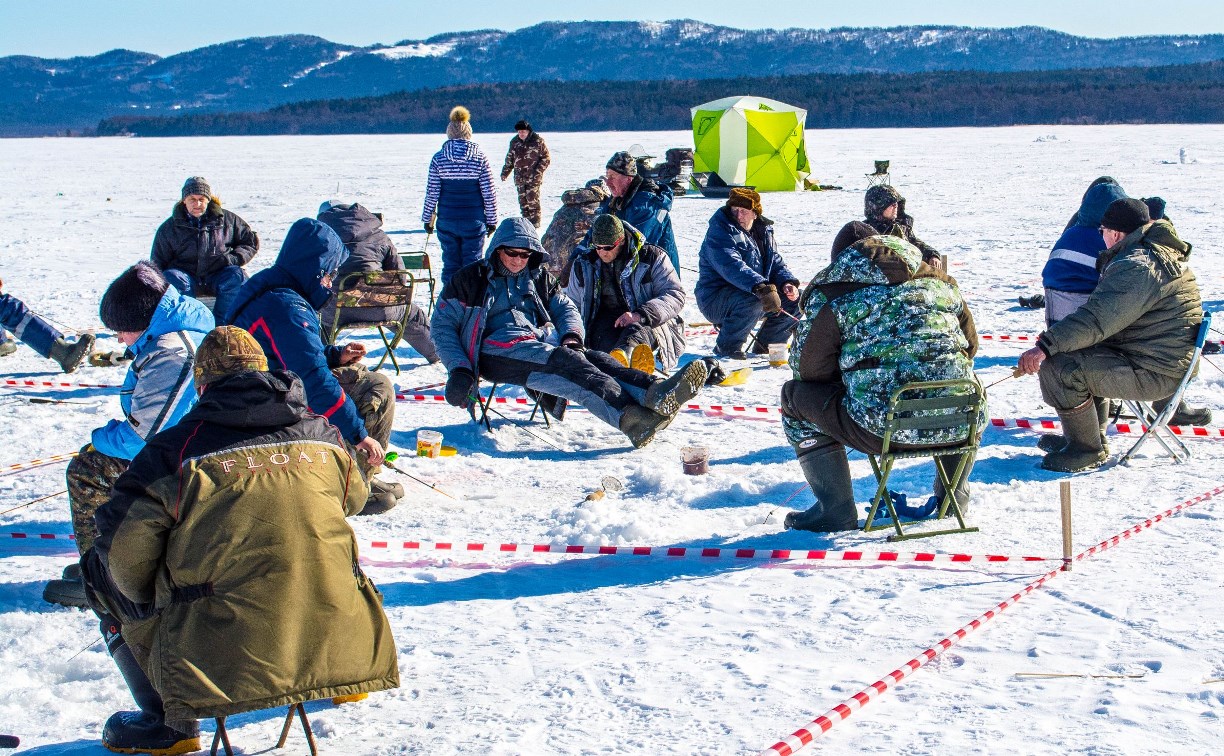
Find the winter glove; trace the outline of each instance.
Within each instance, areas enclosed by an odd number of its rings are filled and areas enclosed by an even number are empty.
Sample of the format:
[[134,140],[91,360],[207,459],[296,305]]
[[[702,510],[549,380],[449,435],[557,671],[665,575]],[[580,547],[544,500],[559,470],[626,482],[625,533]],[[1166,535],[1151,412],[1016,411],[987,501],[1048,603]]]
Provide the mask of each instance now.
[[449,405],[466,409],[472,405],[472,394],[476,381],[475,375],[469,370],[465,368],[456,368],[449,373],[445,389],[445,399]]
[[486,224],[486,235],[491,236],[495,233],[496,229],[496,225],[492,224]]
[[776,314],[782,309],[780,296],[775,285],[770,283],[762,282],[753,287],[751,291],[759,300],[765,314]]
[[427,234],[432,235],[435,229],[433,222],[426,222],[423,227]]
[[560,342],[561,346],[578,350],[582,350],[583,347],[581,338],[574,334],[568,334],[562,338]]

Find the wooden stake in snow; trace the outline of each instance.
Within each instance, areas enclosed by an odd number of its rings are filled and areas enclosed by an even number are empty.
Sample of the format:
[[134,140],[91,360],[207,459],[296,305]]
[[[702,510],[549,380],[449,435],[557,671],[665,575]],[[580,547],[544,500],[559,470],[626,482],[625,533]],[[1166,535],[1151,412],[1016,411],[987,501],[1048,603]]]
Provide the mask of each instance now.
[[1065,480],[1060,483],[1061,512],[1063,549],[1063,562],[1062,571],[1071,571],[1072,567],[1071,495],[1070,482]]

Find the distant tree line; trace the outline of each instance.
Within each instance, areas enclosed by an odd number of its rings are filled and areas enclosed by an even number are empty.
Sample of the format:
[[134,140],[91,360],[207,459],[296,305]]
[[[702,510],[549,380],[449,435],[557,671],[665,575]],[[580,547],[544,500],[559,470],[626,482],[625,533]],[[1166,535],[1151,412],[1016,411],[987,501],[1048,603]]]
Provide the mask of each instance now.
[[810,75],[697,80],[563,82],[547,81],[457,86],[361,98],[303,101],[260,112],[200,113],[173,117],[125,116],[104,119],[97,127],[98,136],[132,134],[151,136],[380,133],[442,133],[451,107],[461,103],[471,110],[479,131],[509,131],[516,120],[526,117],[541,131],[659,130],[688,128],[691,106],[730,95],[751,94],[781,100],[808,110],[807,126],[813,128],[1000,126],[1034,124],[1224,123],[1224,60],[1209,63],[1159,67],[997,73],[968,71],[907,74]]

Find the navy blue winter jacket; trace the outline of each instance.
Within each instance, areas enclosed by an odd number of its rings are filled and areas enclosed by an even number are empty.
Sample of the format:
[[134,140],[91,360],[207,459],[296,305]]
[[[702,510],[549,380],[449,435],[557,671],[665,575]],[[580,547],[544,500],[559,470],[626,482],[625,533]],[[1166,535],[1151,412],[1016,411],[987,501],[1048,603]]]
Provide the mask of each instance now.
[[1107,249],[1098,227],[1106,210],[1113,201],[1127,197],[1121,186],[1115,183],[1104,183],[1092,187],[1085,193],[1074,225],[1066,229],[1054,246],[1042,271],[1043,287],[1050,289],[1073,293],[1091,293],[1096,287],[1100,277],[1096,265],[1099,254]]
[[[786,282],[798,284],[798,280],[788,269],[777,250],[771,222],[761,217],[755,223],[763,227],[759,235],[754,224],[754,233],[745,232],[723,207],[715,212],[711,219],[699,253],[699,277],[695,289],[695,297],[699,303],[719,295],[721,290],[728,287],[750,293],[753,287],[761,283],[772,283],[780,289]],[[764,244],[758,243],[758,238],[763,238]]]
[[283,369],[291,371],[301,378],[311,411],[329,420],[349,442],[356,444],[366,438],[368,433],[356,406],[343,390],[330,369],[339,365],[340,347],[322,343],[316,310],[326,303],[332,292],[321,283],[322,278],[338,269],[349,253],[339,236],[324,223],[304,217],[294,223],[287,235],[275,263],[243,284],[226,322],[249,331],[264,349],[271,370]]

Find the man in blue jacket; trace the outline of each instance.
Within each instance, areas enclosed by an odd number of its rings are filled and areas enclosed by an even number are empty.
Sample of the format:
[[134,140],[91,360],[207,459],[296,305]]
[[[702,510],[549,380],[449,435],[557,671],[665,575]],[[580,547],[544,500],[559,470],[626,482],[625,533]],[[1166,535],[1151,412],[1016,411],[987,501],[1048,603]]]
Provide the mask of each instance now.
[[[659,184],[638,174],[637,161],[628,151],[619,151],[611,157],[606,166],[605,181],[612,194],[599,205],[598,214],[612,214],[637,229],[645,238],[646,243],[662,248],[666,253],[679,277],[680,267],[678,250],[674,237],[670,212],[673,201],[673,192],[669,186]],[[589,234],[580,246],[582,251],[589,250]]]
[[[93,514],[110,496],[112,486],[151,436],[176,424],[196,402],[192,373],[196,348],[214,325],[213,315],[201,302],[178,293],[151,262],[139,262],[120,275],[106,290],[100,304],[100,318],[133,355],[119,394],[123,420],[113,419],[91,433],[91,440],[68,465],[66,474],[73,529],[79,551],[83,554],[97,537]],[[51,581],[44,590],[44,600],[74,606],[86,605],[77,565],[71,565],[62,580]]]
[[719,329],[714,352],[716,357],[745,359],[744,342],[763,315],[764,321],[755,338],[754,353],[766,354],[769,344],[786,342],[795,324],[799,298],[798,279],[789,271],[777,249],[773,234],[772,222],[763,216],[760,195],[751,189],[737,187],[732,189],[726,205],[713,214],[699,253],[699,278],[694,292],[700,312]]
[[311,411],[329,421],[358,452],[354,454],[370,485],[371,494],[361,514],[380,514],[393,507],[403,495],[403,486],[373,478],[383,461],[394,417],[394,387],[385,375],[369,371],[359,362],[366,352],[362,344],[325,345],[321,338],[317,312],[331,296],[332,279],[349,252],[334,230],[316,220],[305,218],[296,221],[288,232],[274,265],[250,278],[240,290],[225,321],[249,331],[260,344],[268,358],[270,369],[293,371],[302,381]]

